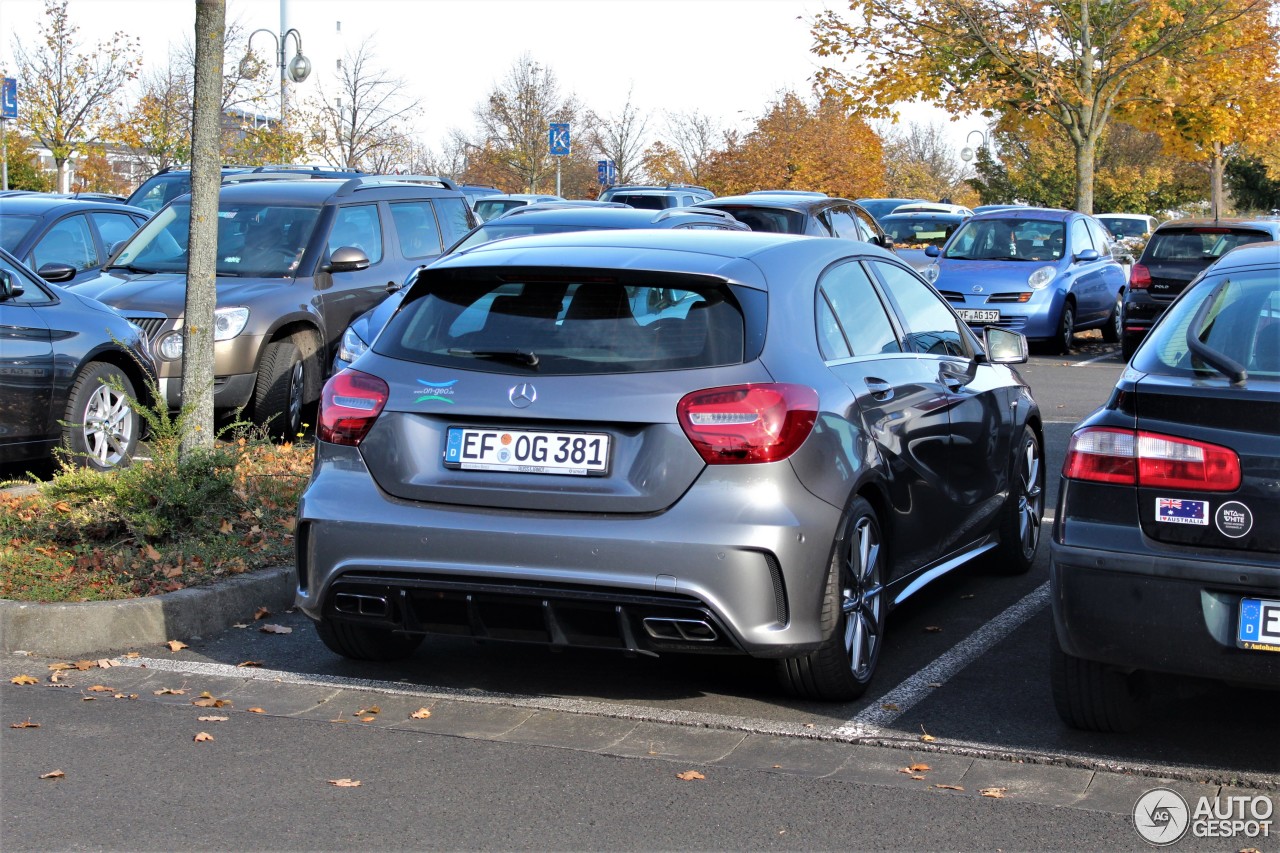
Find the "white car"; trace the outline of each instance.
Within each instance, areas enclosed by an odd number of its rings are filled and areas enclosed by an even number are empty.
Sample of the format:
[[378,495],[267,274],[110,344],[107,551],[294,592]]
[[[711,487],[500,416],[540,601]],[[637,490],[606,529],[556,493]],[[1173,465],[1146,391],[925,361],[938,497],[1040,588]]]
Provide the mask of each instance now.
[[893,214],[918,212],[947,213],[968,216],[974,215],[974,211],[965,206],[947,203],[913,202],[898,207],[893,210]]
[[1154,230],[1157,224],[1157,220],[1151,216],[1139,214],[1121,213],[1106,213],[1094,215],[1116,239],[1135,237],[1140,238],[1150,235]]

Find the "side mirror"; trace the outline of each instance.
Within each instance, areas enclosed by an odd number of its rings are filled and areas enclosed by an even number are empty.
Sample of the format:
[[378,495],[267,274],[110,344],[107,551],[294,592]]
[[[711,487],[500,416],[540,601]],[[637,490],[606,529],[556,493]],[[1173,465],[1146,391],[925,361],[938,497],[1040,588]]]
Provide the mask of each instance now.
[[24,286],[15,279],[10,271],[6,270],[0,270],[0,301],[11,299],[22,295],[25,291]]
[[114,258],[124,246],[127,241],[121,240],[123,241],[118,241],[110,246],[108,250],[108,258]]
[[941,253],[939,247],[935,245],[930,245],[925,248],[925,255],[932,258],[940,257]]
[[892,250],[894,245],[894,241],[892,237],[886,234],[880,237],[876,238],[876,242],[883,248],[887,250]]
[[71,265],[57,262],[50,262],[43,265],[37,270],[37,274],[43,279],[52,283],[60,283],[69,281],[75,277],[77,271],[75,267]]
[[1074,261],[1079,262],[1089,262],[1096,261],[1101,257],[1096,249],[1085,249],[1075,254]]
[[334,250],[331,254],[330,260],[326,270],[331,273],[364,270],[370,266],[370,261],[366,254],[359,248],[348,246],[343,246]]
[[1016,364],[1025,363],[1028,359],[1028,345],[1025,336],[1019,332],[992,326],[988,326],[983,328],[983,338],[988,362],[996,364]]

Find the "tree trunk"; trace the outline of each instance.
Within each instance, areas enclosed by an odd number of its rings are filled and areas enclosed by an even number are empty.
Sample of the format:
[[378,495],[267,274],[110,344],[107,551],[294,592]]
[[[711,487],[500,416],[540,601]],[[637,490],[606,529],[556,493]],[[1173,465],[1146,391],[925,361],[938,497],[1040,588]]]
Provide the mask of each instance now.
[[1225,160],[1222,142],[1214,142],[1210,148],[1211,205],[1212,213],[1215,220],[1224,214],[1224,180]]
[[221,177],[220,146],[220,117],[225,29],[225,0],[196,0],[194,92],[192,132],[192,183],[188,249],[189,254],[184,318],[183,407],[189,411],[181,444],[181,455],[186,459],[197,449],[212,447],[214,442],[214,312],[216,300],[217,214]]
[[1080,140],[1072,140],[1075,147],[1076,175],[1076,204],[1075,209],[1080,213],[1093,214],[1095,158],[1096,141],[1087,136],[1083,136]]
[[67,193],[71,192],[70,184],[71,172],[69,159],[55,160],[57,175],[57,184],[59,193]]

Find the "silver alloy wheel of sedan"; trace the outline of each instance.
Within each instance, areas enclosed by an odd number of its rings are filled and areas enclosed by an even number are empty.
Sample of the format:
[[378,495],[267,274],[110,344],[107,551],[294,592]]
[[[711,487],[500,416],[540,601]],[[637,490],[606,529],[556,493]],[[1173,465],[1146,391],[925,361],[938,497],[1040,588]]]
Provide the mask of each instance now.
[[93,392],[88,404],[82,429],[85,444],[92,459],[101,467],[113,467],[126,459],[133,434],[133,414],[128,396],[106,385],[102,385]]
[[1033,556],[1038,546],[1040,536],[1043,513],[1043,478],[1039,444],[1032,435],[1025,441],[1020,455],[1018,469],[1018,495],[1019,539],[1024,553]]
[[847,556],[841,567],[842,586],[841,595],[841,608],[844,618],[844,645],[852,675],[859,681],[868,680],[879,651],[883,621],[881,542],[873,517],[863,515],[854,522]]
[[291,366],[289,379],[287,411],[287,427],[291,435],[295,435],[301,432],[302,424],[302,411],[304,403],[305,382],[304,365],[303,360],[299,360]]

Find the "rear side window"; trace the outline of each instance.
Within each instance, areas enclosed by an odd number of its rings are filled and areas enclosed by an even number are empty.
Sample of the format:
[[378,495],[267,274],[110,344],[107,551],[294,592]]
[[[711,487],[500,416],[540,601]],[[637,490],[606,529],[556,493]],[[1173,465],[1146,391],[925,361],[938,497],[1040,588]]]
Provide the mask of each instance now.
[[731,289],[722,283],[683,276],[646,275],[630,278],[567,276],[562,272],[518,277],[476,269],[456,278],[430,277],[420,282],[377,340],[375,351],[395,358],[455,368],[546,375],[627,373],[707,367],[743,362],[745,340],[743,312]]
[[398,202],[389,204],[402,255],[406,258],[421,258],[439,254],[442,250],[441,239],[432,205],[430,201],[415,201],[413,202]]
[[[833,268],[823,275],[820,285],[821,294],[826,300],[820,303],[819,320],[820,344],[824,357],[832,359],[848,356],[851,350],[853,356],[868,356],[902,351],[884,306],[863,267],[856,262],[848,262]],[[836,330],[830,330],[823,309],[828,304],[833,314]],[[843,333],[844,342],[838,341],[834,336]]]
[[48,263],[59,263],[72,265],[78,272],[89,269],[98,264],[96,249],[89,228],[89,224],[83,215],[74,215],[60,220],[43,236],[35,246],[31,254],[32,265],[36,270]]
[[967,357],[969,353],[964,334],[960,330],[960,322],[942,298],[930,286],[913,274],[893,264],[873,261],[868,264],[876,272],[899,307],[901,319],[908,328],[908,337],[916,352],[928,354]]
[[[1280,275],[1273,269],[1247,270],[1207,278],[1198,283],[1170,308],[1134,358],[1134,369],[1149,373],[1171,375],[1218,374],[1192,353],[1186,341],[1189,331],[1210,347],[1228,356],[1246,369],[1250,376],[1280,377]],[[1206,298],[1213,302],[1198,327],[1190,327]]]
[[445,247],[450,246],[468,232],[476,223],[472,218],[466,201],[461,198],[437,198],[434,203],[438,222]]
[[101,212],[94,212],[89,215],[98,229],[101,240],[105,248],[109,251],[111,247],[120,242],[127,239],[138,229],[139,223],[129,216],[120,214]]

